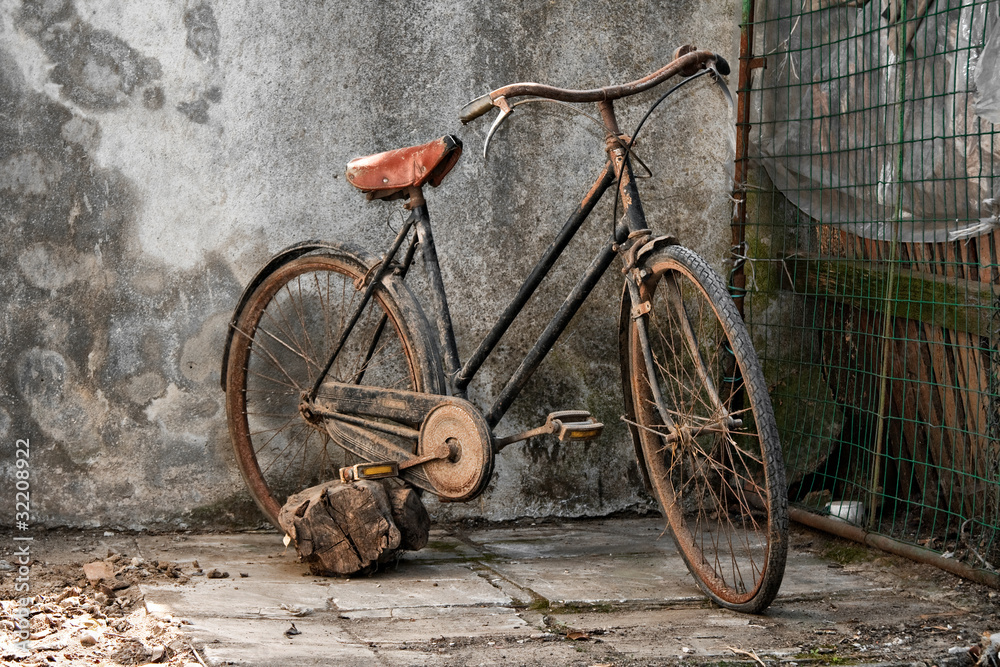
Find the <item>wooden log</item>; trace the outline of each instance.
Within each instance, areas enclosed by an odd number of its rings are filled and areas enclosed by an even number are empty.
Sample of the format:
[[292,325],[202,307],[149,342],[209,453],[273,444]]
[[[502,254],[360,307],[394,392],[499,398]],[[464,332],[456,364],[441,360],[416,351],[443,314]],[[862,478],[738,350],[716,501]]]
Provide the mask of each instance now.
[[400,532],[400,549],[414,551],[419,550],[426,546],[429,538],[430,518],[423,505],[419,495],[414,488],[398,480],[391,480],[392,484],[389,484],[389,498],[392,509],[392,517]]
[[305,490],[290,497],[279,514],[279,523],[294,542],[300,558],[308,564],[313,574],[325,576],[346,576],[373,571],[380,564],[396,558],[402,551],[422,548],[427,543],[430,520],[416,492],[401,480],[390,478],[378,480],[363,480],[347,484],[334,480]]

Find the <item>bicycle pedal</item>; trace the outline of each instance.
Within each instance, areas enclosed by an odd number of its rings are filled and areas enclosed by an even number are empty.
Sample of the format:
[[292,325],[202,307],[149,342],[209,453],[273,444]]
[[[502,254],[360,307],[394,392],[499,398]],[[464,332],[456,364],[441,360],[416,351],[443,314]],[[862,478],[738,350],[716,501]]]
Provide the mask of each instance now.
[[347,483],[365,479],[379,479],[399,476],[399,469],[398,462],[394,461],[386,461],[388,462],[370,463],[363,463],[348,467],[341,468],[339,471],[340,478],[342,482]]
[[600,436],[603,432],[604,424],[595,420],[593,416],[587,411],[568,410],[549,413],[545,424],[551,429],[551,433],[557,436],[560,441],[582,441],[594,439]]
[[494,438],[495,451],[499,451],[508,445],[541,435],[556,435],[560,441],[582,441],[596,438],[601,435],[604,426],[602,422],[597,422],[588,411],[576,410],[565,410],[551,413],[547,416],[545,424],[539,427],[505,437]]

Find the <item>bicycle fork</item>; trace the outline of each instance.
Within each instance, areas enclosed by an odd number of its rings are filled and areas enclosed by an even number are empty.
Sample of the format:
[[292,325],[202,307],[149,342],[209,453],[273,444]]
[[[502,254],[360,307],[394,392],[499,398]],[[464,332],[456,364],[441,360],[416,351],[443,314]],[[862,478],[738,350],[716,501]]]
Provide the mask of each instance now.
[[607,153],[613,165],[618,184],[617,192],[622,199],[624,224],[627,224],[629,244],[617,247],[624,264],[623,271],[631,304],[630,317],[634,324],[638,337],[650,391],[666,433],[657,433],[671,446],[685,438],[692,438],[706,432],[720,431],[725,432],[742,426],[741,420],[733,418],[725,407],[713,380],[708,374],[680,294],[672,294],[673,307],[687,348],[695,367],[695,372],[708,391],[711,402],[720,418],[714,423],[693,427],[686,425],[678,426],[669,413],[661,389],[650,341],[648,325],[652,304],[643,295],[640,286],[648,276],[648,270],[642,265],[641,254],[660,245],[677,244],[672,237],[653,237],[647,226],[624,141],[617,124],[611,102],[602,102],[597,104],[607,128]]

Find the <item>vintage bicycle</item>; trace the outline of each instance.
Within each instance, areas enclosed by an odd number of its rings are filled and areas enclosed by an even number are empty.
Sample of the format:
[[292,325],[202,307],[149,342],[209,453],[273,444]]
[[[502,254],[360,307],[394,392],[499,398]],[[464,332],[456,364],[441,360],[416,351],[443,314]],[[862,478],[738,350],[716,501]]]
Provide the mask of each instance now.
[[[401,200],[409,213],[388,250],[380,258],[340,241],[306,241],[282,250],[261,269],[246,288],[233,314],[222,365],[230,432],[240,469],[255,501],[273,524],[288,495],[338,476],[345,481],[394,475],[444,501],[467,501],[480,495],[490,480],[496,455],[510,444],[547,433],[567,442],[595,438],[604,427],[585,411],[568,410],[551,414],[543,426],[520,433],[497,435],[493,430],[606,270],[619,258],[624,276],[619,322],[624,411],[646,487],[658,500],[684,561],[705,593],[723,607],[759,613],[774,599],[782,578],[787,550],[787,503],[784,472],[776,425],[761,367],[747,331],[722,279],[703,259],[670,236],[655,236],[647,227],[632,165],[632,145],[648,114],[630,138],[620,131],[613,103],[682,75],[682,80],[661,97],[706,74],[719,81],[730,69],[724,59],[710,52],[683,46],[667,66],[631,83],[589,90],[568,90],[528,82],[504,86],[467,104],[460,114],[464,124],[499,108],[483,149],[515,107],[529,102],[596,103],[605,136],[606,163],[601,173],[545,251],[488,334],[464,364],[460,358],[422,187],[440,185],[460,157],[463,143],[454,136],[354,160],[347,167],[347,180],[373,200]],[[467,387],[602,196],[614,187],[615,227],[492,404],[478,407],[467,399]],[[419,300],[406,281],[421,254],[426,292]]]

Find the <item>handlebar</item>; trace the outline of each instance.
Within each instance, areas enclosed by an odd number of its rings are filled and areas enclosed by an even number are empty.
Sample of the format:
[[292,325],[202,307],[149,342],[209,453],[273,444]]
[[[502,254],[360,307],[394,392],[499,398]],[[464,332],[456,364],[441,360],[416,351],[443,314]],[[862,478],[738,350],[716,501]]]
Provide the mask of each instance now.
[[645,77],[628,83],[587,90],[566,89],[535,83],[515,83],[497,89],[470,102],[463,107],[460,113],[460,121],[465,124],[489,112],[500,98],[511,98],[527,95],[567,102],[597,102],[618,99],[645,91],[680,73],[690,75],[713,64],[718,72],[724,76],[730,73],[729,64],[723,57],[709,51],[699,50],[689,50],[694,47],[681,47],[677,52],[678,56],[664,67]]

